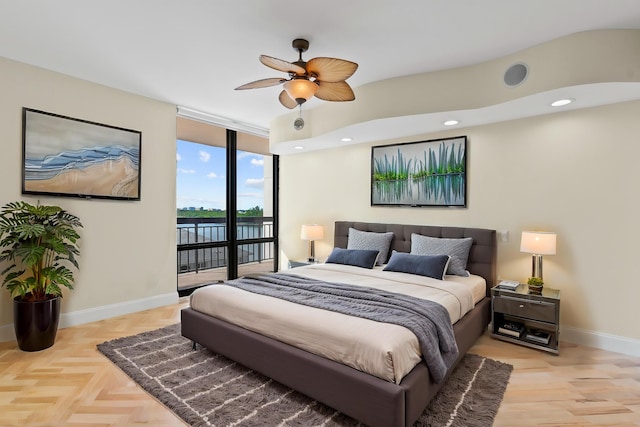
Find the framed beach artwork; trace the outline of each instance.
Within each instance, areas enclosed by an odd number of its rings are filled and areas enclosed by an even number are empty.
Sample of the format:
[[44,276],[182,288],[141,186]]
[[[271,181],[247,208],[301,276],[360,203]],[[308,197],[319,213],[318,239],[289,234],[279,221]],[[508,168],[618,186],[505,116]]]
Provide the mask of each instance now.
[[450,138],[377,146],[372,147],[371,158],[371,206],[453,207],[466,207],[466,154],[467,136],[460,136]]
[[29,194],[125,200],[140,200],[140,176],[141,132],[73,118],[23,107],[23,174],[22,194]]

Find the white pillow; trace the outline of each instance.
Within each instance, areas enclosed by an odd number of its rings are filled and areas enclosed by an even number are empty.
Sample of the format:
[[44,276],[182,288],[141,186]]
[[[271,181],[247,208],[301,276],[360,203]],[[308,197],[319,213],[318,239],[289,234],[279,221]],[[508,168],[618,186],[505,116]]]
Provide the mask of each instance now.
[[469,253],[473,240],[471,237],[454,239],[448,238],[436,238],[412,233],[411,238],[411,254],[416,255],[449,255],[451,259],[448,266],[447,274],[468,277],[469,273],[466,269]]
[[378,256],[376,260],[376,265],[385,264],[387,261],[390,247],[394,234],[393,232],[386,232],[382,233],[361,231],[353,228],[349,228],[348,237],[347,249],[376,250],[379,252]]

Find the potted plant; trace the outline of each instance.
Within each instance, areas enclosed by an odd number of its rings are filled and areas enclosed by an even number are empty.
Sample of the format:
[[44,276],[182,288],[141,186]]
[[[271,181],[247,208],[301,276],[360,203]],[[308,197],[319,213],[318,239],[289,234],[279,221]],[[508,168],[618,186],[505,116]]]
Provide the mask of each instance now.
[[542,279],[543,278],[535,277],[530,277],[527,281],[529,292],[533,294],[541,294],[543,287],[544,283]]
[[63,288],[73,289],[74,277],[70,267],[78,268],[76,257],[79,253],[77,242],[80,237],[77,230],[82,226],[79,218],[57,206],[43,205],[32,205],[24,201],[18,201],[5,204],[0,211],[0,266],[9,263],[0,273],[4,278],[1,287],[6,287],[13,298],[14,314],[14,326],[19,348],[25,351],[38,351],[49,347],[54,344],[60,313],[60,302]]

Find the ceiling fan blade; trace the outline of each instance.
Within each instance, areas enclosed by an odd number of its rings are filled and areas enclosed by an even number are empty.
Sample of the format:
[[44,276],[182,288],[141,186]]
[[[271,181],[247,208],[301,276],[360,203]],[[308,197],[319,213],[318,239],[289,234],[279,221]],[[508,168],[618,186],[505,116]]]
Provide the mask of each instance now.
[[280,78],[266,78],[268,79],[263,79],[244,84],[234,89],[236,90],[240,90],[260,88],[273,86],[284,83],[288,79]]
[[288,73],[303,74],[307,73],[305,69],[295,64],[276,58],[265,55],[260,55],[259,59],[261,63],[267,66],[276,70],[286,72]]
[[308,73],[311,75],[315,75],[317,79],[326,82],[336,82],[343,81],[350,77],[358,69],[358,64],[350,61],[335,58],[321,57],[314,58],[307,62],[306,68]]
[[291,98],[285,90],[284,90],[280,93],[279,98],[279,100],[282,105],[289,109],[292,109],[298,106],[297,102]]
[[315,95],[318,98],[328,101],[352,101],[355,99],[355,95],[351,87],[345,81],[335,82],[316,81],[319,87]]

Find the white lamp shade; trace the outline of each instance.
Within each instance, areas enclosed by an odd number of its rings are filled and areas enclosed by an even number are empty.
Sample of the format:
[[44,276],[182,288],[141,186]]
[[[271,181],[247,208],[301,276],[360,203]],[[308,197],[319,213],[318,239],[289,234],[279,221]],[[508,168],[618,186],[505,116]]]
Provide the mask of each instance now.
[[520,252],[522,252],[540,255],[556,255],[556,233],[550,232],[526,231],[522,231]]
[[309,241],[322,240],[324,237],[324,230],[322,225],[312,224],[314,225],[302,225],[301,234],[301,239],[304,240],[311,240]]
[[295,79],[285,82],[284,89],[292,100],[304,99],[306,101],[307,101],[314,96],[318,89],[318,85],[315,83],[306,79]]

